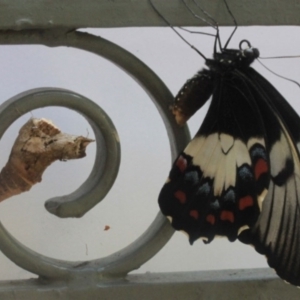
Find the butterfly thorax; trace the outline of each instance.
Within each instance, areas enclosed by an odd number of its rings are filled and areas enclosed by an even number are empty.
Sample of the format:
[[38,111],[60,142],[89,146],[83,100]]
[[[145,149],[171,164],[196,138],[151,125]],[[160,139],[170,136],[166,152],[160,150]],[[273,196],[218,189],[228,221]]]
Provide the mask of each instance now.
[[216,52],[213,59],[207,59],[206,64],[210,69],[210,70],[214,72],[223,74],[231,71],[235,69],[240,69],[242,70],[248,68],[252,64],[255,59],[259,57],[259,50],[255,48],[249,47],[249,48],[237,50],[235,49],[225,49],[220,52]]

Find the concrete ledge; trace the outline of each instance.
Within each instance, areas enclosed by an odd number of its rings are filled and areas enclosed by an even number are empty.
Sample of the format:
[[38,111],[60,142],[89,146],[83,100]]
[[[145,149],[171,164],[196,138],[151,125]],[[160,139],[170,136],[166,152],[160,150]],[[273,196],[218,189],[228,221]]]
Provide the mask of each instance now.
[[176,299],[183,299],[194,300],[198,299],[213,300],[254,300],[261,299],[268,300],[299,299],[300,295],[300,290],[295,287],[285,283],[275,275],[273,270],[269,269],[253,269],[249,270],[229,270],[213,271],[170,273],[156,273],[129,275],[123,280],[92,282],[87,278],[85,282],[44,282],[37,280],[2,282],[0,285],[0,299],[11,300],[15,299],[22,300],[45,300],[64,299],[80,300],[84,299],[119,300],[129,300]]

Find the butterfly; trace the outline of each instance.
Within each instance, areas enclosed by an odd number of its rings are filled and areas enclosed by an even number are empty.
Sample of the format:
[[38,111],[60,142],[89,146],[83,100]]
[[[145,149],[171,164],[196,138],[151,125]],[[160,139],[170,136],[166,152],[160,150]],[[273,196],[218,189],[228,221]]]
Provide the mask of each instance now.
[[229,49],[225,46],[218,51],[214,51],[213,59],[205,59],[206,67],[185,83],[175,98],[172,111],[178,124],[182,125],[211,98],[209,109],[199,130],[184,150],[178,155],[173,164],[167,180],[160,193],[158,201],[162,213],[167,216],[174,228],[187,233],[191,244],[200,239],[209,244],[217,236],[225,236],[231,241],[237,240],[254,246],[257,252],[266,256],[270,267],[274,268],[279,276],[291,284],[300,286],[300,133],[300,119],[296,112],[278,91],[267,80],[250,66],[259,56],[259,50],[252,47],[249,41],[242,40],[238,49]]

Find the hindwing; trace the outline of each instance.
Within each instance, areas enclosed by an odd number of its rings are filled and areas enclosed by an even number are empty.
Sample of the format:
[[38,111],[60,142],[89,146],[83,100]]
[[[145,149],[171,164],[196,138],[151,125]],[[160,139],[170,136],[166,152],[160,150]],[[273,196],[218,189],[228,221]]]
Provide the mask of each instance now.
[[227,236],[229,240],[234,241],[241,231],[254,225],[260,213],[260,205],[269,184],[269,160],[266,149],[264,124],[256,104],[246,82],[245,83],[235,71],[228,76],[215,80],[212,101],[210,107],[201,127],[197,134],[175,161],[169,175],[168,179],[159,196],[159,204],[163,213],[169,217],[175,229],[185,231],[189,236],[190,244],[200,237],[208,243],[217,235]]
[[[275,269],[278,275],[287,281],[295,285],[300,285],[300,184],[300,175],[299,152],[296,144],[299,143],[300,123],[300,119],[297,114],[287,102],[269,82],[251,68],[249,71],[249,77],[254,84],[256,91],[264,98],[260,105],[260,110],[267,128],[268,142],[269,146],[270,168],[271,179],[268,193],[263,201],[262,210],[258,220],[253,228],[243,232],[239,237],[241,241],[252,244],[259,253],[266,255],[270,266]],[[276,134],[277,138],[273,138]]]
[[159,196],[159,203],[161,210],[170,220],[175,229],[185,231],[188,235],[191,244],[200,237],[206,242],[211,242],[216,235],[227,236],[231,242],[237,238],[244,243],[252,244],[259,253],[266,255],[270,267],[274,268],[279,276],[292,284],[300,286],[300,135],[300,118],[291,106],[267,80],[246,64],[237,66],[232,68],[228,67],[229,59],[223,64],[223,52],[218,60],[209,61],[210,66],[220,68],[213,71],[205,70],[197,74],[197,81],[189,81],[178,96],[173,111],[179,124],[184,123],[197,109],[201,107],[212,92],[212,100],[207,114],[197,134],[176,159],[170,172],[169,177]]

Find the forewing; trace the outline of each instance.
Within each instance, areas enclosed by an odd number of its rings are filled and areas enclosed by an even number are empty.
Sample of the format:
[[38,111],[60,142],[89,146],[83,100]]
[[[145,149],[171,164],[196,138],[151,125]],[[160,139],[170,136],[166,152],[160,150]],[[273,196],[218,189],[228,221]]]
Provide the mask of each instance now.
[[169,217],[175,229],[185,231],[189,236],[190,244],[200,237],[208,243],[217,235],[227,236],[232,241],[236,239],[239,232],[254,225],[260,212],[260,201],[263,197],[269,183],[269,164],[264,141],[265,133],[261,118],[251,94],[246,83],[237,76],[233,75],[217,81],[212,100],[209,110],[199,131],[191,142],[175,161],[171,170],[169,177],[160,194],[159,199],[160,208],[165,215]]
[[270,167],[271,179],[268,193],[263,202],[261,213],[257,222],[251,230],[246,230],[238,237],[242,242],[253,244],[258,252],[267,256],[270,267],[274,268],[280,277],[289,282],[295,285],[300,285],[300,173],[299,155],[296,143],[299,139],[300,120],[297,114],[281,95],[263,78],[259,76],[252,75],[252,80],[263,100],[260,104],[260,109],[266,124],[271,124],[267,129],[267,141],[270,155]]
[[289,133],[297,145],[298,152],[300,148],[299,144],[300,142],[300,119],[298,114],[279,92],[262,76],[252,68],[249,68],[248,75],[255,84],[258,89],[260,89],[261,93],[265,93],[267,99],[269,99],[269,105],[272,111],[275,111],[284,124]]

